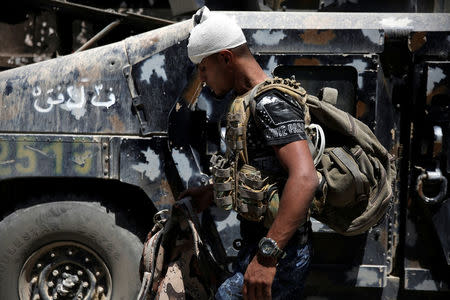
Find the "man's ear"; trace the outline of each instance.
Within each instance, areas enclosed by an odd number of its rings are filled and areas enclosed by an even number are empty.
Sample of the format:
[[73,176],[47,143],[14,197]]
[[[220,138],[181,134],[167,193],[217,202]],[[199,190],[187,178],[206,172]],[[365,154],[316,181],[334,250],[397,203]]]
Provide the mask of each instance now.
[[221,58],[226,65],[230,65],[234,60],[234,56],[232,52],[229,50],[223,50],[219,52],[219,54],[221,57]]

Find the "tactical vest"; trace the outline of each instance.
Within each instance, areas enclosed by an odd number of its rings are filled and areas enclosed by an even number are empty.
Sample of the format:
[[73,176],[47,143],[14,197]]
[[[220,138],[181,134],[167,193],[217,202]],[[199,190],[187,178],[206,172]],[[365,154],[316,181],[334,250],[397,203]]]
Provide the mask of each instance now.
[[225,139],[227,147],[226,156],[214,155],[211,159],[211,172],[213,176],[214,190],[214,198],[217,206],[226,210],[235,209],[239,215],[248,220],[258,222],[264,220],[265,227],[270,227],[278,211],[279,197],[276,178],[271,174],[267,174],[250,165],[247,150],[247,126],[250,114],[254,114],[255,106],[254,98],[269,89],[277,88],[296,97],[301,96],[304,104],[306,94],[305,90],[295,81],[289,81],[290,85],[283,84],[283,80],[275,79],[272,86],[268,87],[264,82],[245,94],[234,99],[229,108],[227,116],[227,123]]
[[244,95],[238,97],[232,102],[227,117],[226,143],[228,148],[225,157],[214,155],[211,159],[211,170],[214,186],[214,196],[217,206],[227,210],[234,209],[245,219],[256,221],[264,220],[265,226],[270,226],[278,211],[279,198],[275,180],[268,174],[264,174],[256,168],[249,165],[246,136],[247,125],[250,115],[255,113],[255,98],[271,89],[276,89],[293,97],[304,110],[306,130],[309,140],[317,139],[313,130],[307,130],[314,127],[311,123],[311,114],[320,125],[337,137],[341,144],[328,145],[319,151],[310,146],[321,183],[312,204],[310,211],[314,217],[339,233],[346,235],[356,235],[364,232],[377,223],[386,213],[392,194],[392,188],[396,173],[395,160],[381,144],[371,130],[362,122],[330,104],[308,94],[295,80],[275,78],[266,80]]

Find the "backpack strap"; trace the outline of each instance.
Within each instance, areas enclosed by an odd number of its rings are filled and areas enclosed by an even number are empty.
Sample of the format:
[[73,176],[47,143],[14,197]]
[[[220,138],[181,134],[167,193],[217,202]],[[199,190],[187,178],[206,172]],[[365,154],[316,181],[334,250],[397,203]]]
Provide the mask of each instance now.
[[[295,99],[299,105],[303,108],[304,112],[305,120],[305,125],[309,125],[311,121],[309,110],[306,104],[307,95],[306,91],[294,78],[288,79],[284,79],[277,77],[265,80],[259,87],[253,98],[257,97],[267,91],[274,89],[278,90],[283,93],[289,95]],[[254,114],[255,110],[253,109],[252,113]]]

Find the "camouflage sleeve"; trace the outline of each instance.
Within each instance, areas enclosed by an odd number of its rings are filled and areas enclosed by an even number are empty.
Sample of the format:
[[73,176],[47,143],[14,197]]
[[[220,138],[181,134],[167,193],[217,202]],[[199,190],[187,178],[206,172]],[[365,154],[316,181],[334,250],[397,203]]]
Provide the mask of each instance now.
[[277,90],[271,90],[261,95],[256,99],[255,118],[255,122],[261,131],[267,145],[280,145],[290,143],[299,140],[304,140],[306,139],[303,108],[297,104],[296,100],[290,96],[282,93]]

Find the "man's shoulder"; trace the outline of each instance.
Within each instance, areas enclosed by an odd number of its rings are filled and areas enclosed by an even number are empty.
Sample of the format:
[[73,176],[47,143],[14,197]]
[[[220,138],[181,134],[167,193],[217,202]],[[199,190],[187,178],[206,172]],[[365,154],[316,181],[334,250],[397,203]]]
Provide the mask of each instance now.
[[256,95],[255,98],[256,103],[258,103],[264,99],[265,98],[269,98],[269,99],[273,98],[274,100],[279,101],[294,100],[293,97],[275,88],[271,88],[261,93]]

